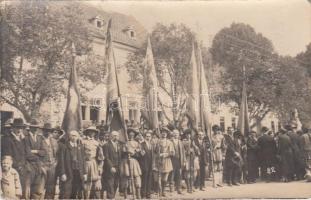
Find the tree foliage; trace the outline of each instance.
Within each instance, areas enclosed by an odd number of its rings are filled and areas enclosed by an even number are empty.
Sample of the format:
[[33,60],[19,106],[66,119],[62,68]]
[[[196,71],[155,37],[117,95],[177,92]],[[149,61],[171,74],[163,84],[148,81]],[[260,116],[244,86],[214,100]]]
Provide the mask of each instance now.
[[242,83],[244,78],[243,73],[243,66],[245,66],[245,79],[247,84],[248,102],[250,113],[250,118],[260,122],[270,111],[274,111],[284,118],[289,111],[302,105],[297,99],[302,97],[305,93],[306,87],[306,75],[305,70],[298,65],[292,57],[281,57],[274,51],[272,42],[261,34],[256,32],[251,26],[240,23],[234,23],[229,27],[224,28],[218,32],[214,39],[211,49],[211,53],[215,62],[223,66],[224,70],[219,85],[222,89],[218,95],[226,102],[233,101],[237,103],[234,109],[238,108],[241,98]]
[[[183,24],[171,24],[167,26],[158,23],[154,28],[150,35],[151,43],[154,56],[157,73],[157,77],[159,82],[159,85],[163,92],[167,94],[171,99],[172,105],[161,105],[172,109],[173,117],[175,119],[167,119],[171,121],[177,120],[184,104],[184,101],[187,91],[189,76],[189,65],[192,47],[192,43],[194,40],[194,34],[188,27]],[[144,66],[144,60],[146,48],[146,44],[135,53],[129,56],[128,62],[126,64],[127,70],[132,78],[130,82],[143,82]]]
[[[98,70],[91,66],[86,66],[83,62],[88,63],[92,54],[91,41],[88,24],[86,19],[79,4],[68,3],[63,7],[55,5],[54,2],[42,1],[21,1],[8,3],[2,10],[3,16],[1,20],[1,32],[2,52],[1,73],[1,93],[0,100],[9,104],[15,107],[22,112],[27,120],[33,117],[39,117],[39,109],[44,102],[52,98],[57,98],[63,95],[65,89],[63,85],[67,80],[73,60],[72,44],[75,45],[77,54],[82,58],[77,61],[80,71],[86,80],[91,78],[95,80],[99,73],[94,71]],[[89,67],[88,71],[82,68]]]

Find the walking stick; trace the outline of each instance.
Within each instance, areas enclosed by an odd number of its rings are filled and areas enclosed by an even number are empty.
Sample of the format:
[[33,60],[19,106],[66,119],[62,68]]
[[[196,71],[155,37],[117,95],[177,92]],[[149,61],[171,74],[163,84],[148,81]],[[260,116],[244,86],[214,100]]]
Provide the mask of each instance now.
[[160,146],[160,141],[158,141],[158,198],[160,198],[161,194],[162,187],[161,180],[161,171],[160,173],[162,162],[162,157],[160,157],[161,152],[162,148],[161,144]]
[[192,152],[191,147],[192,149],[191,145],[192,147],[192,142],[190,138],[190,151],[189,166],[190,178],[189,182],[190,192],[192,192]]

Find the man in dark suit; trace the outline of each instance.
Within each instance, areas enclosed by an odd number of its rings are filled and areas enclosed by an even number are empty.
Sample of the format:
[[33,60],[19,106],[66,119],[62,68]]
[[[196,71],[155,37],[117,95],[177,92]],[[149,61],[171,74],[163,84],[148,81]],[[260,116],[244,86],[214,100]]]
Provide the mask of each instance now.
[[210,146],[208,142],[207,143],[207,138],[205,138],[204,134],[201,130],[200,132],[199,130],[197,138],[194,139],[195,144],[199,149],[199,167],[200,167],[195,186],[200,188],[200,190],[204,191],[205,183],[205,171],[207,165],[208,165]]
[[257,157],[258,151],[258,145],[256,133],[255,131],[251,131],[248,136],[247,139],[246,146],[247,144],[247,160],[248,172],[248,176],[247,178],[249,183],[253,183],[256,182],[256,179],[258,175],[258,155]]
[[186,157],[184,147],[182,142],[180,139],[180,134],[178,130],[176,129],[174,129],[172,133],[173,133],[173,137],[171,140],[173,144],[175,152],[175,154],[171,156],[172,166],[173,164],[173,169],[171,173],[170,182],[170,189],[171,193],[173,191],[173,187],[176,186],[177,193],[180,194],[181,194],[181,182],[182,176],[181,178],[182,170],[186,164]]
[[25,141],[23,137],[23,130],[25,129],[25,125],[22,118],[17,118],[13,120],[12,127],[12,131],[11,131],[6,135],[1,138],[1,157],[7,156],[11,156],[13,159],[13,163],[12,167],[18,171],[19,175],[23,193],[22,198],[29,198],[30,197],[26,197],[25,190],[25,176],[29,173],[26,159],[26,155],[27,153],[26,148]]
[[227,184],[230,186],[234,185],[239,186],[238,182],[237,184],[237,179],[238,175],[241,165],[242,160],[241,155],[241,145],[239,141],[241,135],[240,131],[235,131],[233,134],[233,138],[232,135],[226,135],[226,139],[227,147],[225,158],[225,162],[227,173],[226,172]]
[[71,199],[82,198],[83,183],[87,180],[87,174],[85,165],[84,150],[79,138],[80,137],[78,132],[73,130],[68,133],[69,140],[64,143],[60,148],[58,157],[60,178],[60,199]]
[[120,172],[121,154],[122,152],[121,145],[118,140],[120,134],[116,131],[112,131],[110,140],[103,146],[103,150],[105,159],[104,162],[103,179],[106,180],[106,185],[105,187],[107,191],[107,199],[111,199],[115,198],[115,193],[119,185],[120,177]]
[[142,180],[141,197],[144,198],[151,198],[151,193],[152,173],[152,165],[153,147],[151,141],[152,135],[152,131],[147,131],[145,135],[145,139],[144,140],[141,144],[141,155],[138,159],[142,172]]
[[260,164],[262,178],[268,182],[271,181],[272,177],[276,174],[275,168],[276,158],[277,148],[276,143],[273,137],[269,134],[270,130],[266,127],[262,127],[261,131],[263,135],[258,138],[258,143],[260,159],[261,165]]
[[287,133],[290,138],[292,144],[293,156],[293,176],[294,174],[297,179],[302,179],[304,175],[302,174],[305,174],[300,172],[303,171],[303,168],[301,160],[301,152],[299,146],[299,140],[300,136],[297,133],[297,124],[295,121],[291,121],[286,127],[286,128],[288,131]]
[[46,173],[43,168],[42,162],[47,155],[47,152],[44,146],[44,139],[42,135],[38,135],[38,131],[39,125],[37,121],[33,119],[32,119],[29,126],[29,130],[28,135],[25,136],[25,141],[26,147],[30,150],[30,154],[27,155],[27,159],[28,161],[31,165],[32,170],[26,176],[25,180],[26,184],[25,187],[26,193],[30,192],[30,198],[33,199],[38,199],[43,198],[43,194],[45,185],[44,179]]
[[281,172],[282,180],[283,182],[287,182],[293,179],[294,167],[294,153],[293,144],[290,137],[288,135],[285,130],[281,130],[280,133],[280,135],[278,137],[278,154],[280,157],[281,163]]

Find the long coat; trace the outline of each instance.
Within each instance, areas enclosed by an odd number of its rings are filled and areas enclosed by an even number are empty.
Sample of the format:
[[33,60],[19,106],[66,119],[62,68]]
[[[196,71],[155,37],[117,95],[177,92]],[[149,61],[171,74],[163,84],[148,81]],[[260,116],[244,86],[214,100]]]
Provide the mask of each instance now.
[[[186,163],[186,158],[184,146],[181,140],[177,140],[174,142],[174,140],[172,140],[172,143],[174,148],[175,154],[172,156],[171,157],[173,168],[182,168]],[[178,142],[176,143],[175,143],[176,141]]]
[[283,176],[286,177],[293,173],[294,166],[293,159],[294,154],[292,141],[291,141],[290,137],[286,134],[283,134],[279,136],[279,140],[278,155],[280,155],[281,161],[281,171]]
[[145,153],[138,158],[139,163],[142,171],[144,173],[146,171],[152,170],[152,160],[154,155],[153,154],[153,146],[150,141],[149,149],[145,141],[141,143],[141,150],[145,152]]
[[301,150],[304,163],[304,167],[307,168],[311,169],[311,133],[307,133],[300,136],[300,140],[299,145]]
[[259,154],[261,164],[262,164],[267,167],[273,166],[275,164],[276,158],[277,148],[276,143],[273,137],[269,135],[265,134],[258,138]]
[[198,147],[199,155],[199,162],[200,166],[206,166],[208,164],[209,158],[209,153],[210,149],[209,151],[210,146],[204,138],[201,144],[198,139],[199,138],[195,138],[194,141],[195,145]]
[[[73,147],[71,146],[69,142],[61,146],[61,147],[59,150],[58,160],[59,172],[60,175],[66,174],[67,178],[67,180],[71,180],[73,177],[72,155],[72,153],[71,152]],[[86,171],[84,154],[84,150],[82,145],[80,144],[78,144],[77,158],[77,162],[79,166],[79,173],[82,181],[83,179],[83,174],[84,176],[87,172]]]
[[117,143],[117,149],[114,147],[112,142],[110,141],[103,146],[104,160],[104,176],[107,177],[113,176],[113,174],[111,172],[111,168],[113,167],[119,170],[121,161],[122,147],[120,143]]
[[25,141],[26,140],[22,139],[19,141],[11,134],[9,134],[1,138],[1,156],[9,155],[10,156],[13,158],[13,168],[15,168],[20,174],[21,170],[21,169],[25,169],[26,161],[26,157],[28,150],[27,152]]
[[258,162],[258,148],[259,150],[258,141],[256,139],[250,136],[247,139],[247,160],[250,162]]

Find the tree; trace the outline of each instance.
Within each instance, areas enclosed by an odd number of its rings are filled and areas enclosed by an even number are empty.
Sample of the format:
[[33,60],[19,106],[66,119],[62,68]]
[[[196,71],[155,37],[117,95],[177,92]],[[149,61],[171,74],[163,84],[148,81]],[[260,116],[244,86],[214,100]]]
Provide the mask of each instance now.
[[[100,80],[98,72],[99,68],[87,66],[82,63],[89,63],[92,58],[91,39],[89,32],[89,27],[79,4],[68,3],[63,7],[58,6],[52,2],[44,1],[22,1],[20,2],[10,2],[2,9],[3,17],[1,21],[2,60],[1,65],[1,84],[0,88],[1,92],[0,100],[15,107],[23,113],[26,120],[36,117],[40,117],[39,111],[42,104],[50,99],[55,99],[63,95],[64,89],[63,85],[66,81],[68,77],[72,63],[72,54],[71,47],[73,42],[80,58],[77,62],[80,72],[88,72],[81,74],[82,79]],[[83,69],[86,67],[90,68],[87,70]]]
[[307,69],[310,77],[311,77],[311,43],[309,43],[306,48],[306,51],[304,52],[299,53],[296,57],[296,58],[300,65],[301,65]]
[[[173,120],[165,113],[167,120],[176,122],[182,112],[185,102],[185,98],[187,94],[187,86],[188,88],[187,80],[189,80],[188,73],[190,69],[189,66],[191,51],[192,47],[191,46],[194,39],[194,34],[188,27],[183,24],[171,24],[167,26],[161,24],[157,24],[150,35],[152,47],[157,73],[157,77],[159,82],[159,86],[166,95],[170,97],[172,104],[170,105],[165,105],[160,99],[160,104],[165,112],[164,106],[170,108],[173,114]],[[144,68],[144,64],[143,60],[145,55],[146,47],[146,43],[143,47],[133,54],[129,56],[128,62],[126,64],[127,70],[131,78],[130,82],[139,82],[143,81]]]
[[[295,99],[301,97],[306,88],[305,75],[304,71],[292,58],[288,57],[283,58],[277,55],[274,51],[272,42],[261,34],[256,32],[251,26],[241,23],[234,23],[229,27],[224,28],[217,33],[213,41],[211,52],[214,61],[223,67],[224,71],[218,86],[222,88],[221,92],[218,94],[224,102],[237,102],[233,108],[237,110],[241,99],[242,83],[243,79],[242,66],[246,67],[246,78],[248,103],[250,114],[250,119],[256,122],[260,122],[270,111],[278,112],[284,119],[285,113],[299,105]],[[294,78],[289,72],[296,75]],[[291,94],[291,98],[287,97]],[[256,124],[254,123],[252,127]]]

